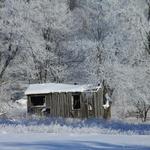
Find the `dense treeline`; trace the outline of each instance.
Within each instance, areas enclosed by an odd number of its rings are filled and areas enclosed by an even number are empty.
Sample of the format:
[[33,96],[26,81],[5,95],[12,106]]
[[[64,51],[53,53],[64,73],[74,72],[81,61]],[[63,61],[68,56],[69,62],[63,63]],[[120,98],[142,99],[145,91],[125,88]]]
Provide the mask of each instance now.
[[[48,82],[67,82],[90,83],[98,83],[105,79],[106,82],[113,91],[112,98],[114,101],[114,113],[119,110],[118,117],[125,117],[129,111],[135,110],[133,105],[137,105],[139,101],[143,101],[148,105],[150,100],[149,89],[150,72],[149,67],[150,63],[149,50],[149,1],[117,0],[41,0],[4,0],[0,2],[0,65],[1,101],[8,101],[11,99],[15,100],[22,96],[22,95],[15,93],[24,89],[24,84],[31,82],[41,83]],[[127,107],[130,103],[131,108]]]

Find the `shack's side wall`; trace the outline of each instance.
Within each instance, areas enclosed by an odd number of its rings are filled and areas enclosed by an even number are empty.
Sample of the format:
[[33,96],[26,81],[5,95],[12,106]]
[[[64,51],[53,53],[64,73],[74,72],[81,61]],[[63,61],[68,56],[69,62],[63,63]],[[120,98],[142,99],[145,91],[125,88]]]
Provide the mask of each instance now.
[[101,88],[96,92],[95,91],[93,95],[94,103],[94,110],[95,116],[96,118],[103,117],[104,113],[103,102],[103,87]]
[[94,101],[95,105],[94,103],[95,109],[95,116],[96,118],[103,117],[104,119],[108,119],[111,118],[111,105],[108,109],[104,109],[103,104],[103,88],[105,87],[100,88],[97,92],[94,93]]

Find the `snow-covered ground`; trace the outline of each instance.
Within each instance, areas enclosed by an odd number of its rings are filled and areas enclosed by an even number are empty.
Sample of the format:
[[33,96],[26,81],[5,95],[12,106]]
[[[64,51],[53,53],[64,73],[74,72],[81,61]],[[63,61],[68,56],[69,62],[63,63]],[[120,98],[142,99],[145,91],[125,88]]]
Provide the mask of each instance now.
[[43,134],[39,134],[33,133],[35,134],[6,134],[0,135],[0,149],[3,150],[70,150],[68,149],[75,150],[149,150],[150,148],[150,136],[146,135],[135,135],[131,136],[127,135],[106,135],[102,134],[96,135],[68,135],[63,135]]
[[117,121],[107,121],[100,119],[90,119],[86,120],[57,118],[35,118],[29,119],[0,119],[0,150],[69,150],[67,149],[76,150],[97,150],[101,149],[104,150],[150,150],[150,124],[133,124],[125,123]]
[[150,124],[135,124],[125,123],[118,121],[112,121],[114,120],[107,121],[100,119],[89,119],[85,120],[66,118],[68,119],[60,118],[35,118],[29,119],[25,118],[27,119],[0,119],[0,134],[9,133],[19,133],[17,134],[23,133],[27,134],[28,133],[47,133],[63,135],[67,133],[68,134],[91,134],[89,133],[98,134],[110,134],[139,135],[150,135]]

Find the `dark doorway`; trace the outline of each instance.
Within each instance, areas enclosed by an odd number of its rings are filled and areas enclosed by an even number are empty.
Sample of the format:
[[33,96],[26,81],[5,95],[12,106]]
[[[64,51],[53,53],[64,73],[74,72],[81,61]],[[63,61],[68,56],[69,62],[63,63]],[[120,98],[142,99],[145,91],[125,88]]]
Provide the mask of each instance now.
[[80,95],[72,95],[73,99],[73,109],[80,109],[81,108],[80,99]]

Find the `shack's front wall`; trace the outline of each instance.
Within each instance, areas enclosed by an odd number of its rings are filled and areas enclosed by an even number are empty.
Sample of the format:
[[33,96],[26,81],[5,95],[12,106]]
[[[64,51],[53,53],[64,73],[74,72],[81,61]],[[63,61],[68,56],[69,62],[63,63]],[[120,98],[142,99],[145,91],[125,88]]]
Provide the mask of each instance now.
[[45,114],[41,111],[46,107],[44,106],[34,106],[31,101],[31,97],[38,96],[45,96],[45,101],[47,104],[48,100],[48,95],[46,94],[38,94],[36,95],[28,95],[27,98],[28,99],[27,104],[27,112],[30,114],[34,114],[43,115]]
[[48,95],[48,100],[47,107],[50,108],[50,114],[48,114],[52,117],[69,117],[69,113],[71,110],[70,105],[71,107],[70,94],[62,93],[52,93]]
[[85,118],[87,117],[85,105],[87,105],[84,102],[84,95],[83,93],[79,93],[80,95],[80,102],[81,108],[79,109],[74,110],[72,106],[72,93],[52,93],[48,95],[48,100],[47,107],[50,108],[50,116],[53,117],[63,117],[80,118]]
[[[49,93],[51,94],[37,95],[28,95],[28,101],[27,103],[28,113],[33,114],[44,115],[44,112],[42,110],[45,108],[50,110],[49,114],[47,114],[48,116],[53,117],[63,117],[80,118],[88,118],[88,114],[87,101],[84,93],[78,93],[80,96],[80,109],[73,109],[72,99],[72,95],[75,93]],[[34,106],[31,102],[31,97],[33,96],[45,96],[45,100],[46,104],[45,106]],[[93,117],[95,116],[93,113]]]

